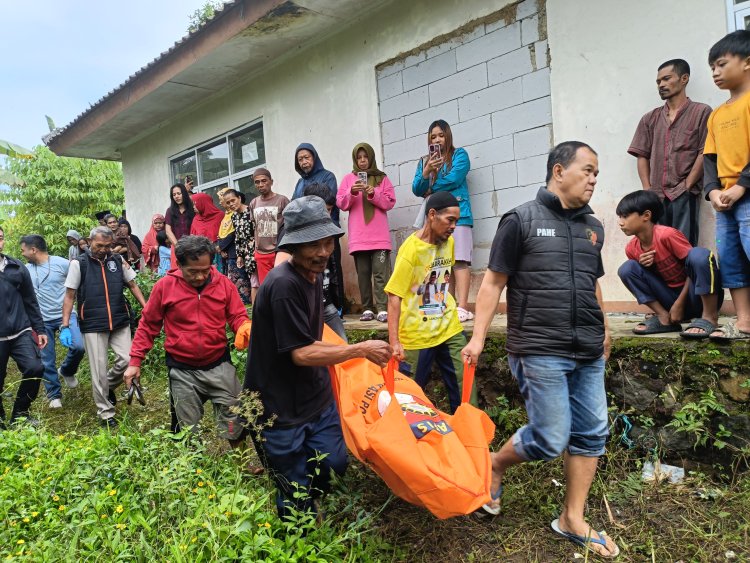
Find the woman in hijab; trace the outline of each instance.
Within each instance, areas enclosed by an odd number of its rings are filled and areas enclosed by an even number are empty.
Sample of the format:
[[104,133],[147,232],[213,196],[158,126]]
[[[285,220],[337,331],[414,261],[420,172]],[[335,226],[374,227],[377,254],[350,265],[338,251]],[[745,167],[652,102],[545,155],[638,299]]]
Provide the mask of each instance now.
[[387,212],[394,207],[396,199],[393,185],[384,173],[378,169],[373,148],[368,143],[358,143],[352,151],[352,172],[344,177],[338,191],[336,201],[339,208],[349,212],[349,251],[354,257],[364,312],[359,320],[387,322],[387,299],[384,289],[391,273],[390,254],[392,247]]
[[220,204],[225,211],[225,213],[219,228],[217,244],[217,249],[219,269],[221,273],[228,275],[228,268],[230,260],[236,263],[236,252],[234,246],[234,227],[232,221],[232,212],[229,208],[224,200],[224,195],[230,189],[226,187],[217,192]]
[[140,240],[132,234],[132,229],[128,221],[120,218],[114,241],[113,252],[122,256],[134,269],[139,270],[140,268],[141,250],[142,246]]
[[225,214],[214,204],[212,199],[207,193],[198,193],[191,196],[195,207],[196,213],[191,225],[190,234],[195,235],[203,236],[207,238],[213,243],[217,242],[220,227]]
[[156,237],[157,233],[164,230],[165,226],[165,217],[161,214],[154,214],[152,217],[151,226],[144,238],[142,245],[142,253],[147,267],[153,271],[157,271],[160,263],[159,252],[159,246]]

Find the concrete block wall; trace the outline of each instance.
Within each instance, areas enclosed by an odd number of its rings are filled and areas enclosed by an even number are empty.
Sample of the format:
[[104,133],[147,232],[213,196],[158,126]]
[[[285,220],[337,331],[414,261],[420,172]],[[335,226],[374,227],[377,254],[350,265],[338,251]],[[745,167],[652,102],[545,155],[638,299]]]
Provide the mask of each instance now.
[[422,200],[412,194],[411,187],[418,160],[427,153],[427,128],[434,119],[444,119],[451,125],[455,144],[468,150],[471,161],[471,170],[468,177],[474,221],[474,258],[472,270],[485,270],[499,216],[516,205],[533,198],[545,175],[546,157],[552,142],[552,121],[545,13],[539,11],[538,0],[524,0],[469,29],[464,29],[437,45],[431,44],[377,69],[379,106],[385,171],[396,187],[397,205],[388,215],[397,246],[413,231],[412,225]]

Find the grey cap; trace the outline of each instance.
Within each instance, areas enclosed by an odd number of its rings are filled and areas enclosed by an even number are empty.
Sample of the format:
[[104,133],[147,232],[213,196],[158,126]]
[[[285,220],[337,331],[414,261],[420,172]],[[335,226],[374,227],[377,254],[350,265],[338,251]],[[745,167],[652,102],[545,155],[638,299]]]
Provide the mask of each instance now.
[[284,236],[278,244],[279,249],[291,245],[304,244],[321,240],[328,237],[341,237],[345,233],[342,229],[336,226],[331,218],[324,201],[318,196],[303,196],[292,201],[286,206],[283,212],[284,222]]

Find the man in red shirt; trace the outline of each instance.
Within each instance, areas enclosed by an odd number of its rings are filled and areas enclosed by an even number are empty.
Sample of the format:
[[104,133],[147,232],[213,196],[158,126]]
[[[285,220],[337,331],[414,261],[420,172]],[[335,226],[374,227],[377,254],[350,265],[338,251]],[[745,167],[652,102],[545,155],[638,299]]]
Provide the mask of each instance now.
[[[719,269],[715,255],[708,249],[692,246],[683,233],[674,228],[655,224],[660,219],[663,208],[658,196],[652,191],[636,191],[625,196],[619,203],[616,209],[621,230],[627,235],[633,235],[625,250],[628,260],[619,268],[618,273],[622,281],[639,303],[648,306],[655,314],[632,330],[637,334],[652,334],[668,332],[680,332],[684,338],[697,339],[707,338],[716,328],[718,320],[718,311],[724,298]],[[681,321],[693,318],[686,330],[682,332]]]
[[686,94],[686,88],[690,78],[690,67],[684,59],[674,59],[665,62],[658,68],[656,82],[659,94],[665,104],[645,114],[638,125],[628,153],[637,158],[637,169],[643,188],[655,192],[663,204],[663,212],[658,223],[675,228],[682,232],[692,245],[696,245],[698,240],[698,222],[703,172],[703,148],[706,140],[707,122],[711,109],[708,105],[693,101]]
[[236,349],[245,349],[249,343],[250,325],[248,315],[235,286],[213,266],[214,246],[207,238],[200,236],[185,236],[177,242],[175,253],[179,268],[171,271],[157,282],[144,309],[131,349],[129,366],[123,376],[128,388],[134,379],[140,379],[140,366],[163,326],[166,338],[164,345],[169,376],[169,388],[180,428],[190,428],[196,433],[203,414],[203,405],[206,400],[212,401],[220,435],[228,440],[233,447],[240,446],[244,440],[244,430],[240,416],[231,408],[239,404],[241,386],[232,364],[226,334],[226,324],[236,333],[235,344]]

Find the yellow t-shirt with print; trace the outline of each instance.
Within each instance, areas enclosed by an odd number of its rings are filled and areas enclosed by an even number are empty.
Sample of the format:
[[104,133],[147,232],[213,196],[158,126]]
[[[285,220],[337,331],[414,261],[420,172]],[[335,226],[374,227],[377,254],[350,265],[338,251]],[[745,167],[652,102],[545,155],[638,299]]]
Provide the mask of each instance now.
[[741,172],[750,161],[750,93],[746,93],[738,99],[731,103],[725,103],[713,110],[709,117],[707,124],[707,133],[704,154],[717,154],[717,170],[722,189],[727,189],[735,185]]
[[412,233],[399,249],[393,273],[384,291],[402,298],[399,327],[399,340],[405,349],[414,350],[430,348],[440,344],[463,330],[458,317],[455,300],[449,292],[454,262],[454,241],[452,237],[440,246],[426,243]]

